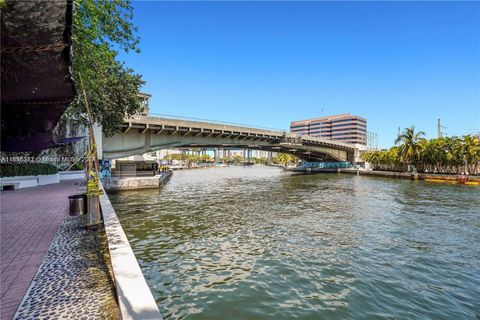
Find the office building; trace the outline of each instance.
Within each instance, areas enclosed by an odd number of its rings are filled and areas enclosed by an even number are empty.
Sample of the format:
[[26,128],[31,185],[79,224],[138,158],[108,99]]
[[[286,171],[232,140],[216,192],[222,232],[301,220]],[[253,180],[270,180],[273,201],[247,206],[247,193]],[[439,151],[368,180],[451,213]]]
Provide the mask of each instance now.
[[337,115],[329,116],[319,118],[296,121],[292,121],[290,128],[291,132],[301,135],[306,135],[340,141],[353,144],[367,144],[367,123],[365,119],[360,117],[349,114],[341,114]]

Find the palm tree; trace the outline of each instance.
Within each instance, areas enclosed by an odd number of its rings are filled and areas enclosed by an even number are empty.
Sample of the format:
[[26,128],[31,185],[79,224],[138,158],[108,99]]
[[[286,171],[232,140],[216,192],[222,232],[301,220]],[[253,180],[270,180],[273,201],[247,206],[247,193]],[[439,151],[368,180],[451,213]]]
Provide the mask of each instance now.
[[420,171],[424,172],[427,171],[431,173],[439,172],[441,167],[443,152],[444,151],[440,152],[441,148],[439,147],[441,143],[438,139],[433,139],[429,140],[425,140],[420,142],[420,154],[419,163]]
[[296,161],[296,157],[293,155],[282,153],[280,153],[277,157],[277,159],[276,159],[279,163],[284,165],[285,166],[286,166],[291,163],[295,163]]
[[360,156],[364,161],[368,162],[377,170],[390,170],[397,171],[405,168],[405,165],[414,164],[419,172],[448,173],[460,173],[462,170],[474,175],[478,173],[478,169],[480,165],[480,137],[467,135],[461,138],[455,136],[451,137],[436,138],[428,140],[423,138],[423,132],[415,133],[413,127],[405,130],[402,134],[396,141],[397,147],[393,147],[388,150],[374,151],[365,152]]
[[467,135],[463,137],[464,158],[466,163],[466,170],[471,174],[477,174],[477,168],[480,162],[480,138],[471,135]]
[[425,133],[422,131],[415,133],[415,127],[413,126],[409,128],[405,128],[403,132],[399,135],[395,141],[395,144],[398,145],[398,150],[401,160],[407,165],[413,164],[414,165],[416,164],[420,156],[420,141],[424,140]]

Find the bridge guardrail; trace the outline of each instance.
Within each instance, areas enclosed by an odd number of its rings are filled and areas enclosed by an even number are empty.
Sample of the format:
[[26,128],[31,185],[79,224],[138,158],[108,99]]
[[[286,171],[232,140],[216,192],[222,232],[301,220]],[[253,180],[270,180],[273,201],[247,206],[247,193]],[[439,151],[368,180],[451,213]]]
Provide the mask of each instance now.
[[228,125],[249,128],[267,130],[280,132],[284,134],[288,131],[284,129],[273,128],[260,126],[243,124],[239,123],[220,121],[208,119],[190,117],[171,115],[166,114],[148,113],[147,117],[148,116],[157,117],[174,120],[183,120],[203,122],[222,125]]
[[298,165],[298,167],[305,168],[313,168],[328,169],[349,168],[353,167],[352,163],[347,161],[344,161],[340,162],[302,162],[302,163]]

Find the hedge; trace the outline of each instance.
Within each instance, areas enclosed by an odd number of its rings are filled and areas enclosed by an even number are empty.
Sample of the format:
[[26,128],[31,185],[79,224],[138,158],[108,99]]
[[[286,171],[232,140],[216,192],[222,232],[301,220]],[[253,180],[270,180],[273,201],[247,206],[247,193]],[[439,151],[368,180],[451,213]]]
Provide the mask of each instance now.
[[42,163],[2,163],[0,166],[0,177],[23,176],[49,175],[58,173],[58,169],[55,165]]

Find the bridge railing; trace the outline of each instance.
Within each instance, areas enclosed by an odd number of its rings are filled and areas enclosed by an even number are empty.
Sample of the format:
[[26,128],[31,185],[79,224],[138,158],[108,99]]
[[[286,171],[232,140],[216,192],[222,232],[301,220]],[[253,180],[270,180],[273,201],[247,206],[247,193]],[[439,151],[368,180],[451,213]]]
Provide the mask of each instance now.
[[327,169],[348,168],[353,167],[352,163],[347,161],[343,161],[341,162],[303,162],[298,165],[298,167],[307,168],[316,168]]
[[[203,122],[221,125],[227,125],[241,127],[246,128],[266,130],[279,132],[283,134],[287,134],[287,130],[283,129],[274,128],[255,125],[242,124],[242,123],[229,122],[207,119],[181,116],[166,114],[152,113],[148,113],[147,117],[157,117],[166,119],[177,120],[183,120],[192,121]],[[138,116],[143,116],[142,114]]]

